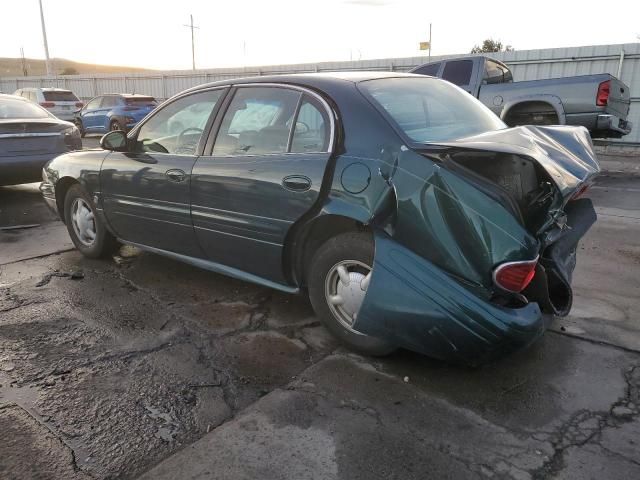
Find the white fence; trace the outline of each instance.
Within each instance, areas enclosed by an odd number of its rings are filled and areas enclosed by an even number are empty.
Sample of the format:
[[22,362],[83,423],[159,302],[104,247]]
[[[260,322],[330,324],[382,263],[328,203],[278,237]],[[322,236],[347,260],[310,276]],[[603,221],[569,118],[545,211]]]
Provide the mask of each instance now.
[[[427,61],[427,57],[407,57],[369,60],[269,66],[188,71],[162,71],[139,74],[106,74],[48,77],[24,77],[0,78],[0,91],[11,93],[19,88],[51,86],[73,90],[78,96],[85,100],[103,93],[120,92],[149,94],[159,99],[164,99],[193,86],[218,80],[250,76],[292,73],[353,70],[406,71]],[[629,118],[634,124],[633,132],[622,139],[623,144],[640,144],[640,43],[629,44],[607,45],[531,50],[496,53],[491,55],[509,64],[517,81],[600,73],[610,73],[618,77],[630,87],[632,104]],[[435,60],[445,57],[431,57]]]

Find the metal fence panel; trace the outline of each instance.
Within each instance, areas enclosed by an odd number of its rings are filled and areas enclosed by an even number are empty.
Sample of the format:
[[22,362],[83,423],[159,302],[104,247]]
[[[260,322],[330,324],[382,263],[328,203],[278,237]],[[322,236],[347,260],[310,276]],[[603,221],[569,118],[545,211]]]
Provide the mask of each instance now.
[[[108,74],[61,76],[52,78],[40,77],[24,77],[0,78],[0,92],[11,93],[22,87],[38,87],[51,86],[73,90],[81,98],[86,100],[103,93],[118,92],[149,94],[159,99],[166,99],[184,90],[204,83],[248,76],[293,73],[366,70],[403,72],[428,61],[426,56],[412,57],[283,65],[186,71],[169,70],[138,74]],[[640,143],[640,43],[633,43],[516,51],[495,53],[491,55],[508,64],[513,71],[516,81],[601,73],[610,73],[618,77],[630,87],[632,97],[629,118],[634,124],[633,132],[622,139],[622,143]],[[459,56],[433,56],[431,61]]]

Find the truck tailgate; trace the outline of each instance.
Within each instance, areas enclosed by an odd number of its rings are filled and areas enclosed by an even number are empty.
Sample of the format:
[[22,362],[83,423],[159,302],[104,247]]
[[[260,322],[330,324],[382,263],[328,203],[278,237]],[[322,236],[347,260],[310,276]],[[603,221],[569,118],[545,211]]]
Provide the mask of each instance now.
[[628,86],[618,79],[612,76],[610,78],[610,92],[606,108],[606,112],[617,116],[626,119],[629,111],[630,103],[630,91]]

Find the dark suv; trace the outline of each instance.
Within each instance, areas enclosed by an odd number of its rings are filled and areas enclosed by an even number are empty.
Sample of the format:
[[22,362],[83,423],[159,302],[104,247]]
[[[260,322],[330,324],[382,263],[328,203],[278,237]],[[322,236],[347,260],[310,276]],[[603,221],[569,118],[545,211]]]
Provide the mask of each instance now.
[[137,94],[105,94],[91,99],[83,108],[76,112],[74,121],[83,136],[87,133],[105,133],[111,130],[119,130],[128,131],[137,123],[156,107],[157,103],[154,97]]

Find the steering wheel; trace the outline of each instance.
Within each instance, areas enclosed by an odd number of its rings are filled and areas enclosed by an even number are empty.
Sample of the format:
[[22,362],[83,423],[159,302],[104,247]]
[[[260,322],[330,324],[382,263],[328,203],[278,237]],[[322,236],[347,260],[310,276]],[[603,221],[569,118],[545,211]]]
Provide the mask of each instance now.
[[305,134],[309,132],[310,128],[306,123],[301,121],[297,121],[295,127],[295,132],[299,134]]
[[176,143],[176,153],[184,153],[189,154],[194,153],[198,142],[200,137],[198,137],[198,140],[194,142],[193,140],[189,141],[185,141],[185,136],[189,133],[202,134],[204,129],[193,127],[191,127],[184,130],[177,136]]

